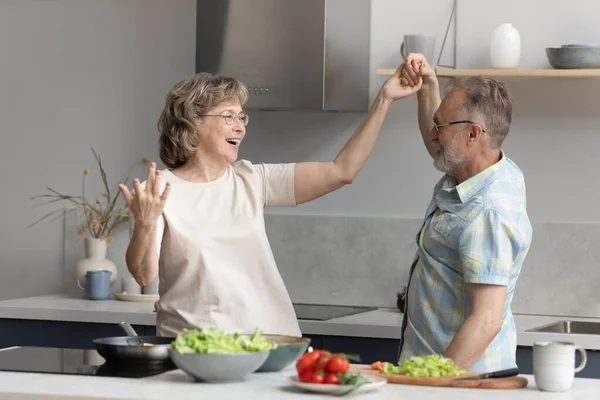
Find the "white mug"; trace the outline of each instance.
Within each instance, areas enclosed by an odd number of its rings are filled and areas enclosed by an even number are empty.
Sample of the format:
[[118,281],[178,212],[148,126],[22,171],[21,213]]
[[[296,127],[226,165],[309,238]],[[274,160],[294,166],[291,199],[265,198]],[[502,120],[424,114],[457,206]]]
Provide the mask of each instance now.
[[122,292],[125,293],[133,295],[138,295],[142,293],[142,289],[141,287],[133,277],[129,276],[124,276],[122,279]]
[[[585,349],[572,343],[555,341],[548,341],[544,342],[534,342],[533,351],[533,371],[536,385],[541,391],[562,392],[571,388],[574,378],[575,373],[583,370],[587,362],[587,357]],[[575,367],[575,351],[581,352],[581,362],[579,366]]]

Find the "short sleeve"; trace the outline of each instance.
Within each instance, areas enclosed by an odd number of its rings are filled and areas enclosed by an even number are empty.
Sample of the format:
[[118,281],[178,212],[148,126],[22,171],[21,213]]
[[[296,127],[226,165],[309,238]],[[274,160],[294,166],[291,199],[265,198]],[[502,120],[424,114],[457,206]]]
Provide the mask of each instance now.
[[254,167],[260,177],[262,188],[262,192],[263,202],[265,207],[287,206],[296,206],[294,183],[294,177],[295,163],[288,163],[286,164],[256,164]]
[[520,235],[508,220],[496,211],[488,210],[478,215],[465,229],[459,239],[459,255],[465,282],[472,283],[502,285],[507,286],[510,281],[512,267],[515,263],[520,253]]

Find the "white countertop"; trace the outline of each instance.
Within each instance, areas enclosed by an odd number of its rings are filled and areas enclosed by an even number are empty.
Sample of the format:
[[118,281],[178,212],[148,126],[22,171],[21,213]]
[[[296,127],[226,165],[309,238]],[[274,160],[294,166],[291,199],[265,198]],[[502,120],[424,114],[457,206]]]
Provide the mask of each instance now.
[[0,318],[6,318],[61,321],[111,323],[117,323],[121,321],[125,321],[133,325],[142,325],[151,326],[156,325],[156,316],[153,303],[137,302],[130,302],[115,300],[92,301],[80,296],[69,294],[54,294],[50,295],[22,298],[0,301]]
[[[245,399],[249,400],[256,399],[264,400],[277,399],[332,399],[331,396],[304,392],[288,383],[287,378],[295,373],[292,367],[278,373],[253,374],[242,382],[223,384],[211,384],[195,382],[179,369],[153,377],[141,379],[132,379],[66,375],[0,372],[0,399],[50,399],[54,400],[78,398],[143,399]],[[392,384],[387,384],[372,392],[356,394],[347,397],[365,399],[420,399],[464,400],[485,398],[490,399],[551,399],[555,400],[582,399],[592,399],[600,397],[600,380],[580,378],[576,378],[572,387],[569,391],[561,393],[548,393],[537,390],[534,378],[530,375],[522,375],[529,380],[528,388],[505,390],[448,388],[441,388]]]
[[[69,294],[49,295],[0,301],[0,318],[106,323],[117,323],[123,320],[134,325],[152,326],[156,324],[153,304],[121,301],[115,300],[92,301]],[[381,308],[377,310],[324,321],[300,320],[300,327],[303,333],[309,335],[323,335],[377,338],[399,339],[402,319],[402,314],[396,309]],[[528,330],[560,320],[587,321],[600,322],[600,318],[575,318],[554,316],[526,315],[520,314],[514,316],[518,334],[518,345],[531,346],[534,341],[557,340],[570,341],[586,348],[600,350],[600,335],[583,335],[551,333],[527,332]]]

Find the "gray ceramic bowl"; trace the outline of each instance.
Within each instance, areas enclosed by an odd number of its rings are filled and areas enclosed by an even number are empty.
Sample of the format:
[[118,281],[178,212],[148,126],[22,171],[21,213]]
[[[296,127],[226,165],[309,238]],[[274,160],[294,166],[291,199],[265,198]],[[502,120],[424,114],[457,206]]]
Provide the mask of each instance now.
[[265,361],[269,355],[268,351],[261,352],[241,353],[214,353],[206,354],[202,353],[190,354],[181,354],[169,347],[169,355],[174,364],[196,380],[215,383],[220,382],[227,382],[240,381],[257,370]]
[[600,45],[594,44],[565,44],[560,47],[567,48],[573,48],[571,47],[580,48],[596,48],[600,47]]
[[307,349],[311,341],[309,338],[303,337],[297,337],[281,335],[267,335],[263,335],[267,341],[277,344],[277,348],[270,351],[267,359],[263,365],[258,370],[258,372],[272,372],[279,371],[286,367],[300,358],[300,357]]
[[546,55],[551,66],[556,69],[581,69],[600,68],[600,47],[563,47],[559,48],[546,48]]

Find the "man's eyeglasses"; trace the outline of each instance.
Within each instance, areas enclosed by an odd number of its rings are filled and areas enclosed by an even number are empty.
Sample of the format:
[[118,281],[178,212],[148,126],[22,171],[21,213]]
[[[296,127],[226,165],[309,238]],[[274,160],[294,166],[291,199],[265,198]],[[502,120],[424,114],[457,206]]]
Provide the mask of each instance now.
[[234,122],[238,121],[244,125],[246,127],[249,121],[249,117],[248,114],[243,113],[239,114],[232,113],[228,113],[226,114],[205,114],[200,116],[200,117],[209,116],[220,117],[224,119],[225,123],[229,125],[233,125],[235,123]]
[[[441,127],[457,124],[461,124],[465,123],[481,125],[475,122],[468,120],[462,120],[460,121],[456,121],[444,124],[437,124],[434,120],[434,127],[437,132],[439,132]],[[485,128],[484,130],[482,126],[482,132],[485,132]]]

